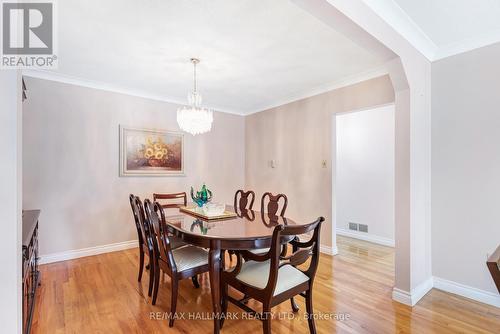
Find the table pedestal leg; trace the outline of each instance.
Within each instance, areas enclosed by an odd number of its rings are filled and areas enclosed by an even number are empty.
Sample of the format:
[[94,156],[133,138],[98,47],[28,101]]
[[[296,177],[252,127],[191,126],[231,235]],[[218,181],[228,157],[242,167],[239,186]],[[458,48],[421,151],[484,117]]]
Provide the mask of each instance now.
[[209,273],[210,277],[210,281],[212,301],[214,321],[214,334],[220,334],[220,325],[221,305],[220,282],[221,258],[220,240],[212,240],[210,244],[209,257],[209,263],[210,271]]

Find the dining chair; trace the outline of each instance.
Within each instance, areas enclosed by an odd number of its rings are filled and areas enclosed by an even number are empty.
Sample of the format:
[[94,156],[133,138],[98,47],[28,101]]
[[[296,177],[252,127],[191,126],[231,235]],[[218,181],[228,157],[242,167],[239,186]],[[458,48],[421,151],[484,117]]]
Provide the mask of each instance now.
[[[177,200],[182,199],[182,203],[176,202],[178,203],[162,203],[161,205],[164,209],[179,208],[182,206],[187,206],[187,196],[186,192],[182,192],[178,193],[173,193],[167,194],[153,193],[153,202],[158,202],[158,200]],[[170,236],[170,239],[172,248],[177,248],[186,245],[186,244],[174,236]]]
[[148,296],[151,296],[152,292],[154,279],[154,275],[151,269],[154,257],[153,252],[153,246],[148,235],[149,235],[149,231],[147,229],[147,225],[145,222],[145,216],[143,208],[142,203],[139,197],[132,194],[130,194],[129,199],[133,214],[137,232],[138,236],[139,250],[139,268],[138,281],[140,282],[142,278],[144,263],[144,258],[146,254],[148,257],[148,264],[145,269],[150,269],[150,273],[148,291]]
[[[281,194],[274,195],[270,192],[266,192],[261,199],[261,214],[263,222],[265,222],[264,216],[267,215],[271,223],[275,222],[278,216],[277,214],[279,210],[279,205],[280,199],[283,199],[283,204],[279,216],[284,217],[287,208],[288,202],[287,195],[279,193]],[[261,249],[256,249],[249,251],[255,254],[262,254],[268,252],[270,248],[259,248]],[[284,247],[284,251],[286,251],[286,244]],[[268,201],[266,206],[265,204],[267,199]]]
[[181,206],[187,206],[187,196],[186,192],[181,192],[179,193],[173,193],[167,194],[153,193],[153,202],[157,202],[159,200],[177,200],[181,199],[183,203],[167,203],[161,204],[164,209],[167,208],[178,208]]
[[[270,192],[266,192],[261,199],[261,212],[266,212],[270,216],[276,216],[278,212],[280,199],[283,199],[283,205],[279,214],[279,216],[284,216],[288,204],[288,200],[285,194],[281,194],[274,195]],[[264,204],[268,201],[266,205]]]
[[191,277],[196,287],[200,287],[195,279],[198,275],[209,271],[208,258],[208,252],[201,248],[190,245],[174,249],[171,246],[170,237],[167,232],[167,227],[164,213],[162,205],[156,202],[153,205],[147,198],[144,204],[148,223],[151,229],[155,231],[156,236],[153,240],[154,262],[153,261],[154,273],[154,289],[152,303],[155,306],[158,294],[161,270],[171,277],[171,305],[169,321],[169,327],[173,327],[176,309],[178,292],[178,284],[179,280]]
[[[263,334],[271,334],[271,309],[289,299],[294,304],[293,297],[299,295],[305,298],[308,324],[310,333],[315,334],[316,330],[313,314],[313,305],[312,294],[313,284],[319,261],[320,247],[320,229],[324,218],[320,217],[315,221],[306,225],[278,225],[274,228],[271,247],[268,253],[260,255],[245,251],[237,252],[238,259],[236,267],[230,271],[223,271],[221,276],[222,292],[222,310],[224,315],[227,311],[228,302],[232,303],[263,321]],[[228,295],[229,286],[262,303],[262,313],[258,313],[246,305],[241,301]],[[288,256],[281,256],[281,248],[283,240],[291,239],[295,236],[305,234],[313,230],[312,238],[306,242],[294,240],[290,242],[295,250]],[[304,270],[297,267],[304,264],[310,259],[309,266]],[[244,261],[242,257],[246,257],[250,261]]]
[[234,196],[234,208],[236,213],[240,212],[243,210],[252,210],[253,205],[255,200],[255,192],[251,190],[247,191],[241,190],[237,190]]
[[[256,196],[254,191],[251,190],[247,191],[241,190],[237,190],[234,196],[234,210],[238,217],[244,217],[252,221],[255,219],[255,215],[252,209]],[[228,253],[232,262],[235,251],[229,249]],[[253,219],[250,218],[253,216]]]

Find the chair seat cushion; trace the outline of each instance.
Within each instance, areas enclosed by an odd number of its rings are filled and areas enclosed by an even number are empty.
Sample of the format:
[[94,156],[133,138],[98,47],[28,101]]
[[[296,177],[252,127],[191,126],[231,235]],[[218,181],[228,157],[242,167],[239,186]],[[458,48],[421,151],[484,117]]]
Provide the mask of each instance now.
[[184,242],[180,239],[176,237],[172,236],[169,236],[169,238],[170,244],[172,249],[180,248],[180,247],[188,245],[188,244]]
[[174,258],[177,267],[177,271],[179,272],[187,270],[193,268],[208,264],[208,252],[201,248],[193,246],[187,246],[171,250]]
[[[269,278],[270,268],[270,260],[264,262],[248,261],[242,264],[241,272],[235,277],[240,281],[259,289],[264,289],[266,286]],[[290,265],[286,265],[281,267],[278,272],[277,285],[274,292],[274,296],[291,289],[305,282],[309,281],[309,277],[299,270]]]

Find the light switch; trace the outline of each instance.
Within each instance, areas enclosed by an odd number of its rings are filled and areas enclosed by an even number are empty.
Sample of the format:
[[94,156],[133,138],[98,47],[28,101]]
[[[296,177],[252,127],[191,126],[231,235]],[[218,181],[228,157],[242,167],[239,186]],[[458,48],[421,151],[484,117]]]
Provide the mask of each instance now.
[[269,166],[272,168],[276,168],[276,163],[274,159],[272,159],[271,161],[270,159]]
[[322,168],[327,168],[327,161],[326,160],[322,160]]

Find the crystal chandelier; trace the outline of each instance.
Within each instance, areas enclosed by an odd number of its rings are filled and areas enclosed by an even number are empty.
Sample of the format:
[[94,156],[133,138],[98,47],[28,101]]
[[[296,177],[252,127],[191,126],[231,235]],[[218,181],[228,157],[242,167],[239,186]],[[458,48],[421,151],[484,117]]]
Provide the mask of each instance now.
[[195,135],[205,133],[211,130],[213,119],[213,114],[212,110],[201,107],[202,99],[201,95],[198,93],[197,88],[196,65],[201,61],[196,58],[191,58],[194,68],[194,89],[188,96],[188,106],[184,106],[177,110],[177,121],[180,128],[184,131]]

